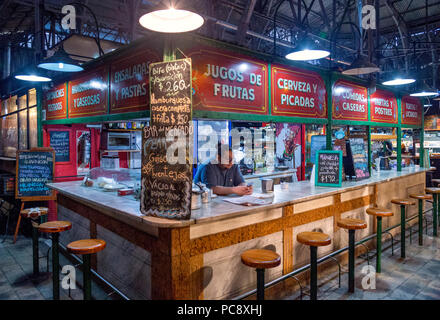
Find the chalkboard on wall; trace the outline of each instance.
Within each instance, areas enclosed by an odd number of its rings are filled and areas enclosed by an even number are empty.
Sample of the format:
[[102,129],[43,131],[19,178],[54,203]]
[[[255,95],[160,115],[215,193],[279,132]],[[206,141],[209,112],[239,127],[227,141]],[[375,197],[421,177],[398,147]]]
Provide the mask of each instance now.
[[[190,219],[191,211],[192,168],[190,159],[191,155],[187,144],[191,133],[192,106],[191,59],[182,59],[173,61],[150,64],[150,127],[144,127],[142,141],[142,171],[140,209],[143,214],[158,217],[181,220]],[[180,142],[185,142],[183,156],[174,163],[167,156],[167,152],[176,142],[176,138]],[[168,139],[171,135],[174,139]],[[177,151],[171,154],[177,155]]]
[[327,186],[340,187],[342,183],[342,157],[343,159],[342,151],[323,150],[317,152],[316,160],[315,186]]
[[53,190],[48,187],[47,183],[53,181],[54,173],[54,162],[55,154],[53,148],[33,148],[35,149],[27,150],[17,151],[16,174],[16,184],[15,197],[29,201],[36,200],[53,200],[55,196]]
[[50,145],[55,151],[55,162],[69,162],[70,160],[70,132],[68,131],[51,131],[49,132],[50,138]]
[[354,174],[357,180],[360,179],[364,179],[369,177],[368,159],[367,156],[366,146],[365,142],[363,138],[350,138],[349,141],[351,156],[353,162]]

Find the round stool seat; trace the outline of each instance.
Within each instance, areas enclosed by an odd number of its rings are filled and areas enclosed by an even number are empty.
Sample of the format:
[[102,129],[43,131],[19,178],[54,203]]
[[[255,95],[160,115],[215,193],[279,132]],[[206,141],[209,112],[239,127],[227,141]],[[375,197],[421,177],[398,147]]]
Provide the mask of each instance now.
[[432,200],[432,195],[426,194],[410,194],[409,196],[412,198],[420,200]]
[[367,228],[367,224],[364,220],[349,218],[345,218],[347,219],[340,219],[337,223],[338,226],[342,228],[350,230],[363,229]]
[[431,188],[425,188],[425,192],[432,194],[440,194],[440,188],[436,187],[438,188],[434,187],[429,187]]
[[39,225],[38,229],[42,232],[51,233],[57,233],[69,230],[71,229],[72,225],[69,221],[51,221]]
[[35,208],[30,208],[24,209],[20,211],[20,215],[24,218],[37,218],[48,213],[48,208],[44,207],[33,207]]
[[393,216],[393,211],[392,211],[388,209],[380,208],[367,208],[366,211],[366,213],[373,216],[382,217],[386,217]]
[[432,182],[435,183],[439,184],[440,183],[440,179],[431,179]]
[[262,249],[252,249],[246,251],[242,253],[241,258],[242,263],[250,267],[259,269],[263,269],[277,267],[281,262],[281,258],[277,253],[270,250]]
[[79,240],[69,243],[67,246],[68,251],[69,251],[75,254],[91,254],[96,253],[102,250],[106,247],[106,243],[104,240],[98,239],[82,239],[84,240]]
[[413,205],[416,203],[413,200],[409,199],[392,199],[391,202],[392,203],[400,205],[408,206],[409,205]]
[[432,167],[432,166],[427,170],[430,171],[436,171],[436,167]]
[[327,234],[320,232],[302,232],[297,235],[297,241],[303,244],[311,246],[325,246],[330,244],[331,242],[331,238]]

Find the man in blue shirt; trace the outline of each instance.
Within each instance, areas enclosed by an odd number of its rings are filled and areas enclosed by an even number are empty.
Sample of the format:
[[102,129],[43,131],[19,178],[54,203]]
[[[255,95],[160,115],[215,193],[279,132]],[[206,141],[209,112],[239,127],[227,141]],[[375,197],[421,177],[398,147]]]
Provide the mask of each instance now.
[[233,164],[233,154],[231,149],[228,150],[228,156],[223,162],[221,155],[221,145],[219,145],[216,164],[212,163],[207,164],[201,174],[201,179],[202,183],[206,184],[208,188],[211,188],[215,194],[220,195],[236,194],[241,196],[244,195],[248,195],[252,194],[253,190],[252,186],[246,184],[237,164]]

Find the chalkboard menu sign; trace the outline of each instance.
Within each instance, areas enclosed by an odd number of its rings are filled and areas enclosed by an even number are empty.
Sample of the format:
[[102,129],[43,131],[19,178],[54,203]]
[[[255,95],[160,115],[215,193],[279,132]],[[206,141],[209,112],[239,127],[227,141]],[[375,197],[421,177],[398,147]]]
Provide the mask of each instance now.
[[342,183],[342,151],[322,150],[317,152],[316,159],[316,163],[315,186],[329,186],[340,187]]
[[314,163],[314,162],[316,158],[316,152],[320,150],[325,150],[326,148],[326,136],[324,135],[314,135],[312,136],[311,137],[311,155],[310,162]]
[[150,78],[150,115],[151,121],[149,127],[144,127],[142,141],[143,148],[142,155],[141,208],[141,212],[146,215],[179,220],[190,219],[191,211],[192,171],[189,148],[187,143],[192,130],[191,122],[192,110],[191,59],[182,59],[173,61],[150,64],[149,74]]
[[70,161],[70,132],[68,131],[51,131],[49,132],[50,138],[50,145],[55,151],[55,162],[66,162]]
[[22,151],[17,151],[16,174],[16,190],[15,194],[16,198],[25,199],[29,201],[34,200],[50,200],[54,199],[54,193],[46,184],[53,181],[54,173],[54,160],[55,154],[53,148],[34,148],[34,149]]
[[350,138],[350,149],[351,157],[353,162],[354,172],[356,179],[363,179],[369,177],[369,172],[367,154],[365,146],[365,142],[363,138]]

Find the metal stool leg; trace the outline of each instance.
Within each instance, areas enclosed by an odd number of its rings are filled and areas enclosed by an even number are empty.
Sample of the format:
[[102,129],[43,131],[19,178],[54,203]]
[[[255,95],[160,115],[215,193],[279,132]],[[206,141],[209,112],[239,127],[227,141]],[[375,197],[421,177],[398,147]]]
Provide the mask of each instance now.
[[422,246],[423,244],[423,200],[419,199],[418,202],[418,223],[419,239],[419,245]]
[[310,300],[317,300],[317,247],[315,246],[310,246],[311,262],[310,286]]
[[349,290],[347,290],[351,293],[354,293],[355,287],[355,230],[349,230]]
[[381,272],[381,260],[382,242],[381,243],[382,235],[382,217],[377,216],[377,248],[376,267],[376,272],[379,273]]
[[265,290],[264,285],[265,287],[264,279],[265,269],[256,269],[257,277],[257,300],[264,300],[264,292]]
[[436,193],[434,193],[433,196],[433,236],[437,236],[437,223],[438,205],[438,197]]
[[32,222],[32,227],[33,227],[32,232],[32,236],[33,256],[33,275],[34,277],[38,277],[39,273],[39,252],[38,233],[38,228]]
[[405,210],[405,206],[401,205],[401,229],[401,258],[405,258],[406,256],[405,245],[405,241],[406,237],[405,234],[406,228],[406,224],[405,220],[406,220]]
[[84,300],[91,300],[91,265],[90,261],[91,259],[91,255],[89,254],[84,254],[83,257],[83,290]]
[[59,234],[57,233],[52,233],[52,263],[53,285],[53,300],[59,300],[60,298],[59,285]]

